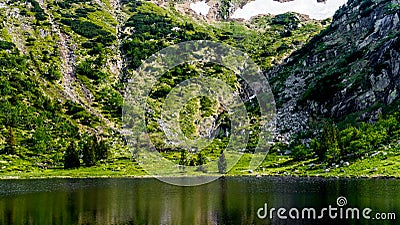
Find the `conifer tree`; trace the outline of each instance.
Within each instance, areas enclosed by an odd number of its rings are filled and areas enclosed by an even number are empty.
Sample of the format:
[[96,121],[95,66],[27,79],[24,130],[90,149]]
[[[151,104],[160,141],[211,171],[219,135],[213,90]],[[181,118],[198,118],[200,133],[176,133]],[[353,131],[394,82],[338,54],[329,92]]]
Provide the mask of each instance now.
[[219,173],[224,174],[226,173],[227,165],[226,159],[223,151],[222,150],[218,161],[218,169]]
[[76,143],[72,142],[71,143],[68,147],[65,153],[64,160],[64,167],[65,169],[72,168],[78,168],[80,165],[79,155],[77,150],[76,149],[75,144]]
[[338,159],[340,155],[340,150],[338,142],[338,130],[336,126],[334,124],[326,123],[322,134],[320,139],[320,143],[316,148],[316,152],[318,155],[320,160],[323,160],[334,161]]
[[11,126],[9,126],[9,130],[8,135],[6,139],[6,146],[4,150],[4,153],[7,154],[15,154],[16,152],[15,150],[16,142],[13,130]]
[[93,137],[89,137],[83,146],[82,152],[83,156],[82,157],[83,161],[86,166],[94,166],[96,163],[96,159],[95,150],[96,146],[94,139],[93,141]]
[[206,163],[206,159],[203,152],[200,151],[197,155],[197,164],[199,165],[197,169],[198,169],[199,171],[206,172],[206,170],[203,165],[204,164]]

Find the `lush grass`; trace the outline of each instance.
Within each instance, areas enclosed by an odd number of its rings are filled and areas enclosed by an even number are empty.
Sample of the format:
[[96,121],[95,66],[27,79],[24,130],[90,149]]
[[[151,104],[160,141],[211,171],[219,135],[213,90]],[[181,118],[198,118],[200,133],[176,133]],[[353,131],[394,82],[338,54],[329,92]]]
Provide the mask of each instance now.
[[400,178],[399,168],[400,170],[400,154],[382,152],[375,156],[371,157],[366,157],[362,159],[358,159],[348,164],[346,162],[334,164],[322,163],[319,162],[318,158],[297,161],[288,156],[269,155],[262,165],[257,169],[256,174],[275,176],[310,176],[333,177],[393,177]]
[[[13,161],[11,165],[4,160],[1,160],[0,163],[3,169],[1,170],[3,171],[0,176],[2,178],[39,178],[62,177],[75,177],[79,178],[94,177],[120,177],[141,176],[145,176],[146,172],[144,171],[135,163],[130,160],[118,160],[114,162],[110,162],[104,161],[97,163],[97,165],[92,167],[81,167],[77,169],[65,169],[61,166],[49,168],[43,168],[42,164],[39,168],[38,164],[32,164],[26,161]],[[10,168],[9,170],[6,168]]]
[[[379,154],[354,161],[348,165],[344,163],[336,165],[320,163],[317,158],[298,161],[289,156],[282,156],[274,154],[268,154],[264,161],[257,169],[253,171],[248,168],[252,154],[244,154],[240,161],[225,175],[230,176],[240,176],[247,175],[254,176],[258,175],[267,176],[309,176],[332,177],[365,177],[367,178],[380,177],[400,178],[400,154],[379,152]],[[41,168],[36,164],[23,160],[13,161],[11,165],[3,157],[0,161],[0,166],[2,169],[0,175],[0,179],[17,178],[39,178],[62,177],[74,177],[78,178],[97,177],[140,177],[148,175],[138,164],[131,160],[127,159],[121,159],[113,161],[103,161],[92,167],[81,167],[78,169],[70,169],[66,170],[61,167],[47,168],[48,169]],[[215,174],[201,173],[204,175],[217,175]],[[183,175],[191,175],[190,174],[181,174]]]

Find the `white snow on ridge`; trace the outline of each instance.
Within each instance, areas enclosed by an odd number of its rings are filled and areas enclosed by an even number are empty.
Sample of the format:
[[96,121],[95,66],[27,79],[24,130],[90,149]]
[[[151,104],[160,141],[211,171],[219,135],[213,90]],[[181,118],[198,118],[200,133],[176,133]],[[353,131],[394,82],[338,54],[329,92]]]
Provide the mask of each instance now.
[[208,13],[211,7],[209,6],[208,5],[205,1],[206,0],[194,3],[190,3],[190,9],[191,9],[197,13],[197,14],[206,16]]
[[333,16],[336,11],[341,6],[345,4],[348,0],[328,0],[324,3],[318,3],[317,0],[296,0],[288,2],[281,3],[276,1],[270,0],[256,0],[246,4],[243,8],[236,10],[231,17],[237,19],[242,18],[247,20],[254,16],[262,14],[271,14],[275,15],[282,14],[288,12],[294,12],[302,14],[309,15],[313,19],[317,19],[319,20],[326,19]]

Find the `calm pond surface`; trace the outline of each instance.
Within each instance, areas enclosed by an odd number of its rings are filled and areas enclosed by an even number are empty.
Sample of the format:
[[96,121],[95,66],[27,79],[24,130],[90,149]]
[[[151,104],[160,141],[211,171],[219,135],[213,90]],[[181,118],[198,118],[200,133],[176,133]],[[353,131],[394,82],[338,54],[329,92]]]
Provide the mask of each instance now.
[[[330,179],[316,178],[238,177],[229,177],[220,179],[208,184],[194,187],[183,187],[170,185],[151,178],[97,179],[51,179],[29,180],[0,180],[0,224],[38,224],[42,225],[53,224],[57,225],[68,224],[198,224],[375,224],[400,224],[400,220],[372,220],[376,212],[395,213],[396,217],[400,217],[400,180],[384,179]],[[337,198],[341,196],[347,197],[347,203],[342,209],[360,207],[360,219],[330,219],[328,213],[324,213],[324,219],[302,220],[280,219],[274,211],[272,220],[268,214],[265,219],[259,219],[256,212],[267,203],[268,211],[273,207],[277,208],[286,207],[286,217],[290,209],[296,207],[302,214],[300,209],[314,207],[319,217],[322,207],[338,207]],[[363,208],[372,208],[370,221],[361,217],[362,212]],[[264,210],[260,210],[260,215],[264,214]]]

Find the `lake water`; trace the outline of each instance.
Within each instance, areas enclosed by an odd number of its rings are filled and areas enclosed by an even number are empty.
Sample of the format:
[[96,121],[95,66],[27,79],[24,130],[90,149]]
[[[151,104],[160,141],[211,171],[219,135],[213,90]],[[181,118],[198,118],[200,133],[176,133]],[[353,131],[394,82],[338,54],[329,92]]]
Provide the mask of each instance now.
[[[372,220],[373,215],[377,212],[393,212],[400,218],[400,180],[384,179],[341,179],[253,177],[229,177],[220,179],[208,184],[194,187],[183,187],[170,185],[151,178],[119,179],[53,179],[31,180],[0,180],[0,224],[38,224],[42,225],[53,224],[59,225],[68,224],[345,224],[400,224],[399,220]],[[299,209],[314,207],[318,212],[325,207],[338,207],[337,198],[341,196],[346,197],[347,203],[342,209],[358,207],[360,210],[371,207],[370,220],[364,219],[329,219],[327,214],[323,219],[303,220],[279,219],[275,213],[271,220],[268,214],[265,219],[259,219],[256,212],[267,203],[268,211],[273,207],[278,208],[283,207],[289,210],[295,207]],[[265,214],[262,208],[260,215]]]

